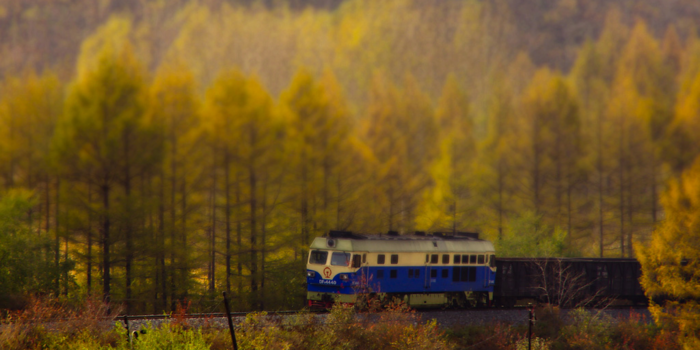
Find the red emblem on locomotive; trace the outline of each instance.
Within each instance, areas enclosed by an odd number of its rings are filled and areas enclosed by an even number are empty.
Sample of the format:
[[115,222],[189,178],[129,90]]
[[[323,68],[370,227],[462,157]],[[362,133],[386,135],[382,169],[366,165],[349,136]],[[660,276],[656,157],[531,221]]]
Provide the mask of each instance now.
[[330,268],[329,267],[325,267],[324,271],[323,269],[323,274],[326,279],[329,279],[331,276],[332,272]]

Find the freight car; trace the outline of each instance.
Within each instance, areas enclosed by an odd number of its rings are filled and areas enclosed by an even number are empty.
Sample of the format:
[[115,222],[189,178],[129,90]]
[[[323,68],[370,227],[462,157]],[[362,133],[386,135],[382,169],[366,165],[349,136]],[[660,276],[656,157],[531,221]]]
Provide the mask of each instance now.
[[493,289],[496,272],[495,251],[491,242],[480,240],[474,233],[434,233],[429,235],[421,232],[411,235],[399,235],[395,231],[382,235],[360,235],[342,231],[331,231],[327,237],[318,237],[311,243],[307,268],[307,298],[309,307],[330,307],[334,302],[361,303],[358,297],[368,297],[385,302],[394,299],[402,300],[412,307],[432,307],[449,305],[457,307],[489,304],[493,298]]
[[636,305],[644,304],[648,301],[639,283],[641,272],[640,263],[635,259],[611,258],[498,258],[496,262],[497,270],[494,293],[494,305],[509,307],[524,304],[528,302],[553,304],[565,307],[588,306],[597,306],[610,303]]

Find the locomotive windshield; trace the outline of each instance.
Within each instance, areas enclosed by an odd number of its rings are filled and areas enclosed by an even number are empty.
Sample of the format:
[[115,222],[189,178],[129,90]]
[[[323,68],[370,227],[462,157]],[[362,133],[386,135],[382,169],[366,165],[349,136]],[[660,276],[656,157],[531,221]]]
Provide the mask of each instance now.
[[331,259],[331,265],[338,266],[348,266],[350,262],[350,258],[351,254],[350,253],[338,252],[333,252]]
[[325,265],[328,257],[328,252],[326,251],[314,250],[310,252],[309,264],[318,264]]

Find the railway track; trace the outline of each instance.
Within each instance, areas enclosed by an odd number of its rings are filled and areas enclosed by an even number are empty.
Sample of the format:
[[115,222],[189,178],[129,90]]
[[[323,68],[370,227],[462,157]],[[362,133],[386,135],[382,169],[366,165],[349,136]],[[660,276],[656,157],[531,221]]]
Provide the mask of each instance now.
[[[423,321],[435,319],[442,328],[449,328],[467,325],[486,324],[494,323],[523,324],[528,321],[529,308],[523,307],[513,307],[511,308],[476,308],[456,310],[422,309],[416,309],[415,314],[417,318]],[[206,325],[212,327],[227,328],[226,313],[208,313],[206,314],[171,315],[143,315],[119,316],[116,320],[124,323],[129,322],[131,329],[139,329],[149,323],[153,326],[157,326],[161,323],[176,319],[186,319],[190,326],[197,326]],[[649,320],[653,319],[647,308],[639,306],[619,306],[603,309],[590,309],[590,312],[603,313],[615,319],[628,318],[633,315],[642,316]],[[328,310],[290,310],[286,311],[268,311],[266,317],[281,319],[300,314],[315,314],[319,321],[324,321],[328,313]],[[364,322],[380,319],[380,313],[360,313],[355,316]],[[240,324],[250,312],[236,312],[231,314],[234,324]],[[564,318],[570,310],[564,308],[561,313]]]

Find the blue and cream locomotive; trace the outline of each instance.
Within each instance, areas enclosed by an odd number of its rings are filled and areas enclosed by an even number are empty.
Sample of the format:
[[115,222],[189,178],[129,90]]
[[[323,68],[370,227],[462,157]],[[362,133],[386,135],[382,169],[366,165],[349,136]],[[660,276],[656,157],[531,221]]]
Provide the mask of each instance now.
[[440,233],[426,234],[418,231],[413,235],[398,235],[395,231],[382,235],[360,235],[342,231],[331,231],[327,237],[317,237],[310,246],[307,268],[307,297],[309,306],[329,307],[335,302],[358,304],[362,298],[371,297],[384,301],[396,298],[413,307],[425,307],[448,306],[459,307],[487,305],[493,300],[493,288],[496,274],[495,251],[491,242],[481,240],[473,233]]

